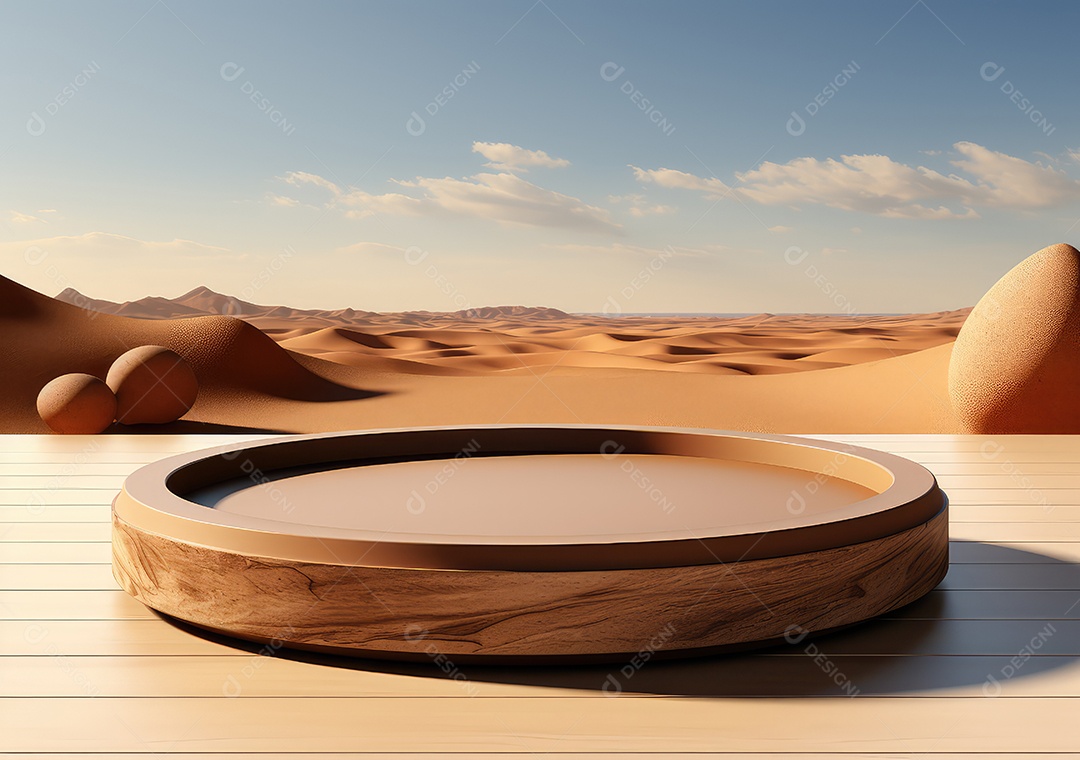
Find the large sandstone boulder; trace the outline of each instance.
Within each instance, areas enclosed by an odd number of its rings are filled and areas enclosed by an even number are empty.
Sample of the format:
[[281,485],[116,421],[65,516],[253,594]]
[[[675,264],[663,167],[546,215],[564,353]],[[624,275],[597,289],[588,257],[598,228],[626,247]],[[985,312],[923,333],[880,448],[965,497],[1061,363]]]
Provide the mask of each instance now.
[[1080,252],[1068,244],[1059,244],[1042,249],[1020,263],[999,280],[976,305],[957,337],[949,367],[949,392],[956,415],[965,432],[985,434],[1002,433],[1080,433]]
[[36,406],[41,419],[54,431],[59,433],[89,435],[101,433],[114,421],[117,408],[116,398],[106,383],[94,376],[83,373],[69,373],[56,378],[43,387],[39,393]]
[[117,420],[123,424],[158,423],[170,423],[182,417],[193,405],[197,397],[199,386],[195,373],[189,363],[175,352],[163,346],[145,345],[130,350],[118,357],[110,368],[106,380],[117,398]]

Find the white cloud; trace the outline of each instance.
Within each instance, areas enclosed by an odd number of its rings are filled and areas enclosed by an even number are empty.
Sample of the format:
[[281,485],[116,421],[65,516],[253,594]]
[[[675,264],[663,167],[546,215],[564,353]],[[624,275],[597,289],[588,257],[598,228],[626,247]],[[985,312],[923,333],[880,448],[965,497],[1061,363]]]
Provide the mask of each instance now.
[[[1061,166],[1062,160],[1060,157],[1054,156],[1042,151],[1034,151],[1034,155],[1035,155],[1046,161],[1048,165]],[[1069,154],[1066,150],[1066,156]]]
[[268,198],[272,205],[287,207],[295,207],[302,204],[298,200],[290,197],[273,194],[271,193]]
[[631,215],[639,218],[652,215],[664,215],[673,213],[677,210],[674,206],[650,203],[643,194],[630,194],[626,195],[608,195],[608,201],[613,204],[627,204],[627,210]]
[[[192,258],[219,258],[223,254],[231,254],[230,249],[178,238],[171,241],[150,241],[108,232],[93,231],[78,235],[58,236],[3,243],[4,248],[13,247],[21,252],[33,246],[48,254],[54,253],[91,260],[101,254],[132,254],[151,257],[164,254]],[[30,258],[42,255],[34,254]]]
[[[894,218],[943,219],[978,218],[977,207],[1029,210],[1052,208],[1080,199],[1080,183],[1054,167],[997,152],[971,142],[959,142],[953,146],[959,157],[950,163],[969,177],[943,173],[921,166],[909,166],[882,155],[844,155],[839,159],[796,158],[785,164],[765,163],[752,170],[736,175],[740,182],[733,191],[741,198],[767,205],[821,204],[835,208]],[[645,170],[633,167],[636,178],[663,186],[697,190],[709,197],[718,197],[725,183],[669,169]]]
[[[151,282],[175,283],[196,274],[219,274],[227,265],[240,265],[247,257],[224,248],[183,239],[164,241],[144,240],[114,233],[93,231],[78,235],[45,237],[0,243],[0,257],[12,267],[6,274],[18,277],[27,286],[44,293],[58,292],[69,286],[104,297],[122,300],[146,295],[145,287]],[[139,277],[140,272],[153,272],[153,278]]]
[[767,228],[767,231],[780,234],[784,234],[792,231],[792,228],[788,226],[779,225]]
[[204,283],[222,292],[235,292],[250,281],[262,264],[253,265],[248,253],[238,253],[227,248],[179,238],[171,240],[146,240],[110,232],[92,231],[81,234],[46,237],[0,243],[0,259],[10,263],[8,274],[39,293],[57,293],[70,286],[93,296],[118,301],[143,297],[162,288],[176,293]]
[[859,235],[863,232],[862,228],[858,227],[859,226],[855,226],[850,228],[850,233],[855,235]]
[[665,169],[646,170],[630,164],[637,180],[647,183],[653,183],[665,188],[694,190],[704,192],[712,197],[720,197],[726,195],[730,192],[730,187],[717,178],[703,178],[677,170]]
[[308,185],[313,185],[328,190],[335,196],[341,195],[341,189],[334,183],[318,175],[306,172],[291,171],[286,173],[282,179],[289,184],[299,188]]
[[[10,210],[12,223],[23,224],[32,224],[37,223],[44,224],[48,221],[39,217],[14,210]],[[38,213],[42,213],[40,210]]]
[[656,258],[665,259],[673,257],[686,258],[702,258],[718,253],[722,253],[730,250],[727,246],[719,245],[708,245],[701,247],[669,246],[662,248],[656,248],[615,242],[610,244],[574,244],[568,243],[549,246],[554,249],[574,253],[589,255],[602,255],[633,256],[651,259]]
[[407,249],[403,247],[387,244],[367,241],[363,241],[334,249],[333,253],[341,255],[354,256],[379,255],[391,255],[399,257],[404,257]]
[[611,220],[608,211],[585,203],[579,199],[537,186],[513,174],[505,173],[494,174],[480,173],[464,180],[449,178],[418,178],[412,181],[398,181],[401,186],[422,190],[425,194],[422,203],[452,213],[493,220],[504,223],[543,227],[558,227],[597,232],[618,232],[622,228]]
[[341,196],[339,202],[345,209],[345,213],[347,217],[359,219],[378,215],[383,213],[391,215],[416,215],[424,212],[426,204],[424,200],[398,193],[372,194],[354,189]]
[[1080,182],[1071,178],[1063,171],[991,150],[970,142],[961,142],[954,146],[963,158],[951,162],[954,166],[974,176],[977,180],[976,191],[972,193],[972,202],[1002,208],[1027,209],[1051,208],[1080,199]]
[[857,211],[895,218],[957,218],[976,215],[969,207],[958,213],[944,205],[931,206],[926,203],[945,199],[966,201],[972,187],[969,181],[953,176],[947,176],[922,167],[915,168],[896,162],[884,155],[843,155],[840,161],[832,159],[797,158],[786,164],[764,163],[755,169],[737,176],[742,181],[737,191],[741,197],[763,204],[795,206],[806,203],[817,203],[849,211]]
[[[397,193],[373,194],[354,188],[341,188],[337,184],[318,175],[306,172],[289,171],[280,179],[297,188],[313,187],[328,191],[332,199],[324,205],[327,207],[337,205],[342,207],[346,216],[352,218],[364,218],[384,213],[395,215],[414,215],[420,213],[423,205],[420,199]],[[276,205],[296,205],[300,203],[294,199],[271,194],[270,201]]]
[[510,173],[481,173],[465,179],[419,177],[414,180],[395,180],[399,186],[420,192],[417,196],[398,193],[373,194],[354,188],[345,190],[319,176],[302,172],[291,172],[283,179],[293,185],[314,185],[329,190],[333,197],[328,205],[339,204],[350,218],[362,218],[383,213],[394,215],[428,215],[447,212],[458,215],[491,220],[506,224],[577,229],[593,232],[619,233],[622,227],[611,220],[609,211],[586,203],[577,198],[540,187]]
[[571,165],[568,160],[553,158],[541,150],[529,150],[507,143],[473,142],[472,151],[480,154],[490,161],[485,166],[501,171],[514,171],[527,172],[529,167],[560,168]]
[[[354,187],[342,187],[330,180],[309,172],[290,171],[279,179],[297,188],[317,188],[328,192],[331,196],[325,207],[339,205],[350,218],[363,218],[384,213],[392,215],[433,215],[445,213],[489,220],[505,224],[575,229],[593,232],[621,234],[621,226],[612,220],[608,211],[571,196],[533,184],[513,173],[528,166],[560,167],[569,165],[568,161],[551,157],[543,151],[527,150],[510,144],[475,142],[472,150],[491,160],[488,166],[510,171],[484,172],[461,179],[449,177],[418,177],[412,180],[390,180],[401,187],[416,191],[412,194],[390,193],[375,194]],[[648,211],[659,213],[667,207],[656,206]]]

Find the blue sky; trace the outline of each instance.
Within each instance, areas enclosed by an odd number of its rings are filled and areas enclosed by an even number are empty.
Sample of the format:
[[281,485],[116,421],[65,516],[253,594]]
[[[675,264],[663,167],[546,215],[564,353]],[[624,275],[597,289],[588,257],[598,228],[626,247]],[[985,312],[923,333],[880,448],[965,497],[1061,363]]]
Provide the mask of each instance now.
[[0,79],[5,97],[0,132],[0,245],[5,275],[50,294],[70,285],[92,296],[122,300],[150,294],[174,296],[201,284],[255,301],[304,307],[441,310],[517,302],[590,312],[890,312],[936,310],[971,305],[1010,266],[1044,245],[1080,238],[1080,146],[1074,36],[1080,5],[1067,2],[612,2],[188,3],[7,3],[0,8]]

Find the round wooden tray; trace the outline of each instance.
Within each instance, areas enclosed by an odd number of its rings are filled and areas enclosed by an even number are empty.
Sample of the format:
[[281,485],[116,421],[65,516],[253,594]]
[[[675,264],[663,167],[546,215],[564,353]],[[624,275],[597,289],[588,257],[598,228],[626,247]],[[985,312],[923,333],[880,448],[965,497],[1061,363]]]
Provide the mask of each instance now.
[[791,437],[666,428],[519,425],[348,432],[257,441],[171,457],[143,467],[128,478],[113,505],[113,570],[127,592],[156,610],[210,630],[278,646],[403,659],[452,658],[456,661],[625,659],[642,653],[686,654],[759,645],[847,626],[907,604],[938,585],[948,567],[947,501],[929,470],[905,459],[860,447]]

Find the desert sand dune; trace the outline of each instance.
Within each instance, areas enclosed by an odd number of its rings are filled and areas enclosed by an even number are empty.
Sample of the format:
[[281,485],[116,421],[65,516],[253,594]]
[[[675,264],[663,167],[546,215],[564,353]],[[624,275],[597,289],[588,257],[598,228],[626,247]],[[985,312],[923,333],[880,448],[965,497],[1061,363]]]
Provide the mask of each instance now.
[[277,427],[264,413],[272,404],[286,400],[310,403],[364,398],[368,392],[327,379],[317,373],[317,360],[309,359],[302,364],[258,329],[238,319],[222,316],[203,316],[186,319],[133,319],[90,311],[41,295],[5,278],[0,278],[0,349],[5,357],[0,363],[0,386],[6,390],[0,408],[0,428],[5,432],[48,432],[35,410],[35,396],[44,385],[59,375],[80,371],[104,379],[112,362],[127,350],[145,344],[163,345],[177,352],[194,366],[202,391],[188,418],[242,426]]
[[[539,330],[534,323],[517,319],[482,320],[455,315],[426,315],[428,327],[416,330],[392,313],[368,319],[362,328],[323,328],[313,324],[307,333],[296,327],[286,333],[280,326],[264,328],[285,347],[298,352],[340,360],[349,352],[406,360],[414,365],[405,371],[417,372],[416,364],[480,374],[497,373],[516,374],[533,369],[562,373],[584,368],[624,369],[628,371],[689,372],[717,375],[758,375],[812,371],[892,358],[953,341],[967,312],[962,311],[905,317],[756,316],[751,318],[629,318],[611,319],[574,315],[546,318],[549,325]],[[263,327],[262,317],[252,317],[249,321]]]
[[[414,312],[379,314],[352,309],[301,310],[253,304],[199,288],[174,299],[152,297],[115,305],[66,290],[58,301],[0,279],[0,337],[9,360],[0,365],[0,379],[9,390],[0,406],[0,427],[5,431],[46,432],[34,409],[35,394],[53,377],[75,371],[103,376],[112,360],[132,346],[149,343],[170,347],[190,362],[199,376],[200,396],[182,424],[202,423],[297,432],[417,425],[512,422],[647,424],[790,432],[952,432],[956,427],[948,402],[947,379],[951,346],[969,310],[931,314],[850,316],[762,314],[742,317],[669,317],[568,315],[557,310],[532,307],[496,307],[453,313]],[[111,313],[84,310],[62,300],[72,301]]]

